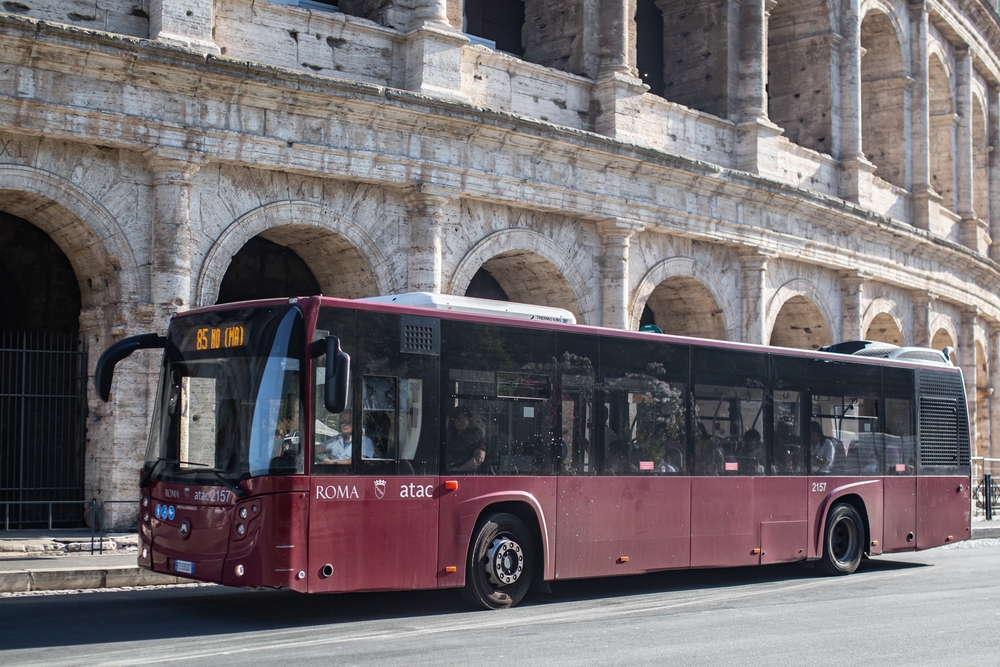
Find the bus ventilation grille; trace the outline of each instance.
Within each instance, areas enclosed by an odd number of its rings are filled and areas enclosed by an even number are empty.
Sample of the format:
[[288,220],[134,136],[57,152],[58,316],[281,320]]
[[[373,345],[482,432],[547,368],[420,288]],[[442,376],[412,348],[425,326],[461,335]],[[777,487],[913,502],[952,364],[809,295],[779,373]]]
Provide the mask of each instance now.
[[432,355],[440,355],[440,321],[435,318],[430,318],[410,316],[402,316],[401,321],[401,352],[406,353]]
[[919,394],[920,466],[949,467],[969,466],[970,461],[970,448],[964,389],[960,376],[956,373],[941,373],[930,371],[918,371]]

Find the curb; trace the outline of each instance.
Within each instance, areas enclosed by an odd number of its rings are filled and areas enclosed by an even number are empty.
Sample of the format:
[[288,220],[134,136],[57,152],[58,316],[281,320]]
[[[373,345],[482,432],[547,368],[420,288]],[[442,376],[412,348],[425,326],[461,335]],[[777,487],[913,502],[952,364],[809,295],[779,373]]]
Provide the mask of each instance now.
[[1000,538],[1000,526],[989,526],[977,527],[973,526],[971,533],[971,539],[977,539]]
[[130,587],[134,587],[191,583],[189,579],[153,572],[134,566],[90,569],[47,569],[0,572],[0,593]]

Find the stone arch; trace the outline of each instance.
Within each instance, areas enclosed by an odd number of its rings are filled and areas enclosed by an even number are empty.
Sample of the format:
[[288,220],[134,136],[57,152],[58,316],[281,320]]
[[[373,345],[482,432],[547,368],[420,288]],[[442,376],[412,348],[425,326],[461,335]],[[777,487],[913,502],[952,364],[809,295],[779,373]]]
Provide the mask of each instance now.
[[516,229],[497,231],[480,240],[458,263],[446,288],[447,293],[464,296],[473,277],[480,268],[486,269],[497,281],[511,300],[565,308],[573,313],[582,324],[599,324],[598,311],[587,283],[577,266],[565,251],[550,239],[534,231]]
[[770,300],[767,308],[766,329],[770,345],[807,349],[817,349],[833,342],[829,324],[833,319],[819,291],[813,283],[804,279],[794,279],[779,288]]
[[[953,325],[950,320],[946,319],[942,322],[937,323],[931,328],[934,333],[931,339],[930,346],[932,349],[942,350],[946,347],[957,348],[957,333]],[[957,362],[956,355],[953,351],[950,358],[953,365]]]
[[951,76],[942,53],[938,50],[932,50],[928,57],[928,96],[930,127],[930,184],[942,198],[941,205],[954,211],[955,205],[954,191],[955,175],[954,149],[956,138],[954,99],[951,88]]
[[660,262],[653,266],[639,282],[630,299],[629,306],[629,329],[637,329],[642,315],[643,309],[654,292],[658,287],[671,280],[682,279],[681,285],[689,287],[696,286],[705,291],[714,302],[714,307],[718,309],[721,321],[715,331],[722,334],[722,339],[739,340],[738,324],[741,320],[735,309],[736,299],[726,298],[726,292],[715,276],[708,268],[692,259],[684,257],[675,257]]
[[[198,280],[196,294],[198,306],[214,304],[224,276],[232,259],[249,240],[257,236],[291,249],[307,263],[325,295],[353,298],[386,294],[402,291],[401,287],[393,283],[386,259],[374,240],[361,228],[319,204],[301,201],[282,201],[267,204],[250,211],[234,221],[225,229],[205,257]],[[342,279],[344,275],[352,275],[353,281],[346,286]]]
[[870,303],[862,317],[861,328],[864,339],[890,343],[902,346],[906,345],[906,338],[903,332],[903,318],[896,303],[888,299],[882,298],[877,298]]
[[142,277],[130,245],[113,215],[94,198],[80,187],[53,173],[31,167],[18,165],[0,165],[0,206],[5,212],[28,221],[46,233],[59,247],[69,260],[79,282],[83,309],[98,307],[121,301],[135,303],[148,299],[148,280]]
[[979,219],[987,219],[989,212],[989,137],[987,117],[987,105],[978,90],[973,90],[971,125],[973,156],[973,209]]
[[836,88],[831,80],[831,65],[834,36],[831,28],[830,11],[826,0],[806,0],[802,2],[778,2],[768,18],[767,50],[768,80],[768,118],[784,130],[783,134],[793,143],[823,153],[831,154],[833,141],[832,112],[832,91]]
[[904,111],[905,107],[906,69],[904,52],[900,38],[902,33],[895,19],[895,13],[880,3],[871,3],[861,24],[860,37],[864,55],[861,62],[862,134],[862,149],[866,159],[876,166],[875,175],[898,187],[907,187],[905,146],[907,142]]

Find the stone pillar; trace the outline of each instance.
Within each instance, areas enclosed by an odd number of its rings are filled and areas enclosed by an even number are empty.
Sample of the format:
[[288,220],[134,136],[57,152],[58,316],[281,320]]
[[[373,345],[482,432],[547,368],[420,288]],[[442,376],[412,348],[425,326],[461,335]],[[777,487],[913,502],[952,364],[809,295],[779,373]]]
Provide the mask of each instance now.
[[642,117],[643,95],[649,88],[639,79],[637,69],[630,64],[630,27],[634,20],[629,11],[630,0],[600,0],[600,64],[598,70],[598,79],[593,89],[597,110],[594,129],[599,133],[618,139],[629,140],[639,143],[646,143],[642,129]]
[[970,439],[973,444],[973,455],[982,455],[976,452],[977,442],[977,409],[978,405],[977,384],[977,369],[975,343],[975,329],[976,321],[979,315],[979,308],[971,307],[961,310],[961,324],[959,354],[959,362],[961,366],[964,378],[970,425]]
[[858,202],[870,187],[875,167],[864,158],[862,145],[861,82],[860,66],[862,54],[860,40],[860,0],[844,0],[842,7],[842,17],[841,22],[844,40],[841,49],[840,95],[841,99],[840,117],[841,121],[841,167],[840,196],[847,201]]
[[[990,412],[989,416],[990,430],[990,441],[989,458],[1000,458],[1000,324],[993,324],[989,330],[989,388],[990,394],[989,398]],[[1000,473],[1000,464],[993,464],[993,473]]]
[[739,120],[737,126],[737,169],[759,174],[768,165],[775,163],[777,156],[776,140],[783,130],[769,121],[767,113],[767,38],[769,13],[776,0],[746,0],[740,4],[739,87]]
[[444,212],[446,206],[457,199],[457,192],[443,188],[425,184],[421,184],[414,189],[407,198],[407,204],[410,246],[408,254],[408,270],[407,291],[440,293],[442,289],[442,256]]
[[872,276],[854,271],[843,271],[841,276],[842,321],[841,334],[841,342],[861,339],[866,338],[861,328],[863,284]]
[[[989,179],[989,207],[988,218],[991,243],[989,250],[989,257],[995,261],[1000,262],[1000,88],[994,86],[989,89],[988,106],[989,126],[988,130],[989,144],[991,148],[988,158]],[[996,389],[1000,393],[1000,386]]]
[[192,288],[190,192],[194,175],[208,161],[205,157],[182,150],[167,148],[154,148],[145,153],[153,178],[153,215],[150,253],[151,257],[150,293],[155,310],[153,325],[157,332],[164,333],[170,316],[177,311],[190,308]]
[[462,49],[469,39],[449,24],[447,0],[418,0],[415,5],[411,21],[411,30],[405,35],[406,49],[406,86],[408,90],[438,96],[461,100],[467,99],[462,90]]
[[928,57],[928,15],[925,0],[911,0],[909,7],[910,11],[911,39],[911,59],[914,82],[913,86],[911,106],[911,166],[913,213],[912,224],[919,229],[930,229],[930,207],[941,199],[930,187],[929,161],[930,141],[929,95],[927,61]]
[[599,223],[599,229],[602,239],[602,322],[604,327],[623,329],[629,329],[629,311],[628,307],[630,294],[629,275],[629,250],[631,237],[642,229],[641,225],[627,220],[615,219]]
[[222,51],[214,42],[213,32],[214,18],[214,0],[149,0],[149,34],[151,39],[208,53],[218,54]]
[[924,347],[930,347],[933,332],[930,332],[932,303],[936,300],[937,296],[929,292],[923,291],[913,292],[913,340],[915,346]]
[[769,260],[776,256],[760,249],[745,249],[740,252],[740,257],[743,280],[743,342],[761,344],[766,344],[766,302],[765,298],[766,276]]
[[955,189],[957,193],[957,211],[961,217],[961,238],[964,245],[973,249],[978,249],[978,228],[977,215],[974,209],[974,194],[972,131],[971,121],[972,111],[972,57],[973,51],[971,47],[963,47],[955,50],[956,100],[956,112],[958,123],[955,159],[956,163],[957,181]]

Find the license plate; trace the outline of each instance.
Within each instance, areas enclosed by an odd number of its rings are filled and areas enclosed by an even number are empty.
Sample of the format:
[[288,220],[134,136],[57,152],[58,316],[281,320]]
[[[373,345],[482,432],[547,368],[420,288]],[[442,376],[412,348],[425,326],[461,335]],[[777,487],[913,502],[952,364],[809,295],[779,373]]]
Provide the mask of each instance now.
[[175,571],[182,573],[189,574],[194,574],[195,564],[190,561],[179,560],[174,560],[174,567]]

